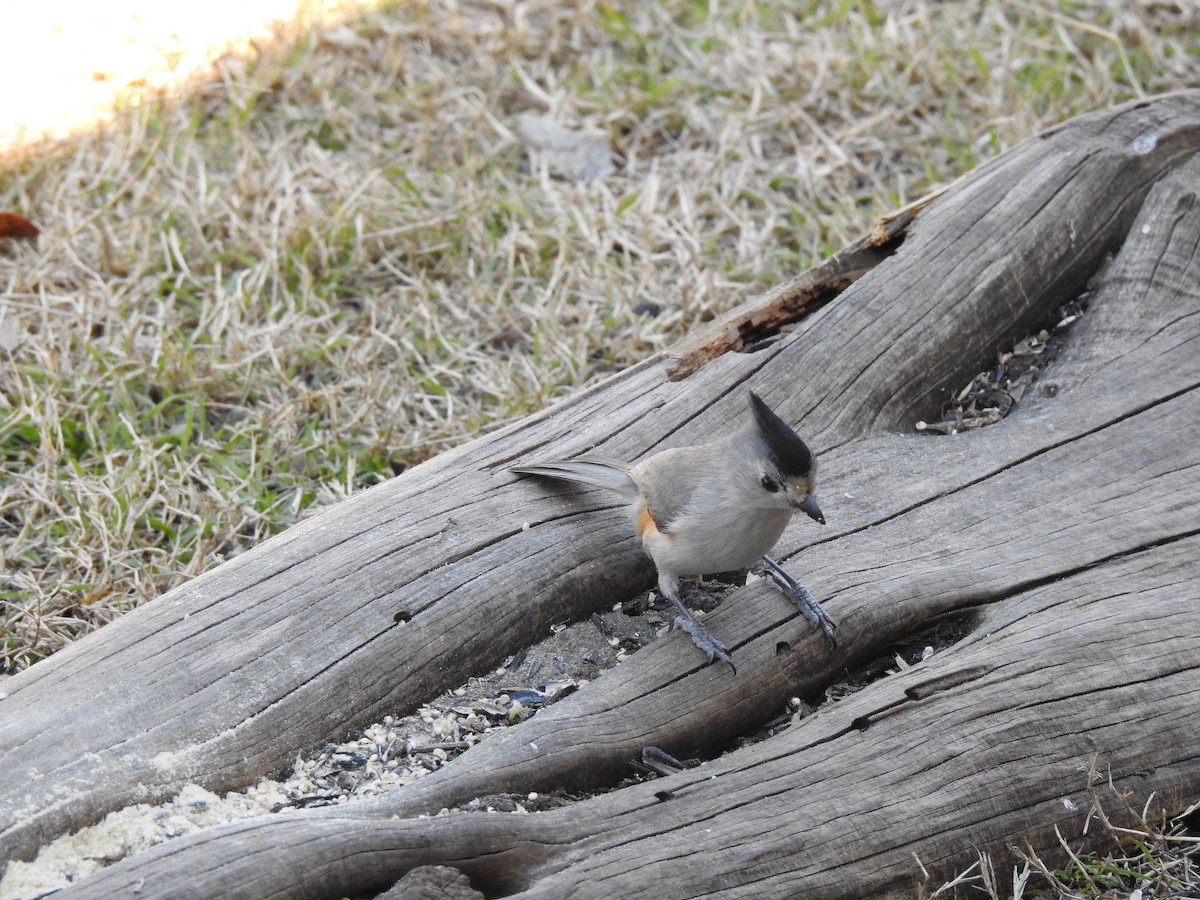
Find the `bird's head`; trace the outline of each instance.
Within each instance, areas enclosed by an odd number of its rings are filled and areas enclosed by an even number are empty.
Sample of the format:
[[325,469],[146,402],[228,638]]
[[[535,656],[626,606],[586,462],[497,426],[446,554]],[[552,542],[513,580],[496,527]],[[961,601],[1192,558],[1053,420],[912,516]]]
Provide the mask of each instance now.
[[750,401],[754,419],[754,426],[762,452],[757,461],[760,470],[757,474],[766,505],[784,505],[804,513],[821,524],[825,524],[825,518],[814,496],[817,466],[815,457],[801,438],[752,391]]

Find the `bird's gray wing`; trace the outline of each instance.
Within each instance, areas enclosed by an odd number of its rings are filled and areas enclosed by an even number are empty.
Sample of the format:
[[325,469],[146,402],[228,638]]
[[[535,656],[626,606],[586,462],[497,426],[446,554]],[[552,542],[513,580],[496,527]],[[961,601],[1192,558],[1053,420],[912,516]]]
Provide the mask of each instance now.
[[694,493],[697,482],[695,447],[671,449],[657,453],[631,470],[631,475],[646,503],[648,512],[659,532],[669,532],[673,523],[687,510]]

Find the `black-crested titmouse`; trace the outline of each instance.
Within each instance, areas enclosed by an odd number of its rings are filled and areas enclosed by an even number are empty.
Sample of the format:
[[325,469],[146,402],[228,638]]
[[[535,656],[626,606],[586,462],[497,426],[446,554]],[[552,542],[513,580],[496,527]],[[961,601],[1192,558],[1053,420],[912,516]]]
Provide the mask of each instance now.
[[762,560],[766,572],[799,607],[807,619],[832,642],[834,625],[814,596],[767,555],[797,510],[824,525],[825,519],[815,499],[816,459],[801,438],[754,393],[750,393],[752,421],[740,430],[706,444],[662,450],[634,466],[596,456],[511,467],[514,473],[560,479],[610,489],[630,499],[630,513],[644,548],[656,566],[660,591],[680,612],[676,622],[712,660],[720,659],[734,666],[725,646],[701,626],[678,597],[679,578],[752,568]]

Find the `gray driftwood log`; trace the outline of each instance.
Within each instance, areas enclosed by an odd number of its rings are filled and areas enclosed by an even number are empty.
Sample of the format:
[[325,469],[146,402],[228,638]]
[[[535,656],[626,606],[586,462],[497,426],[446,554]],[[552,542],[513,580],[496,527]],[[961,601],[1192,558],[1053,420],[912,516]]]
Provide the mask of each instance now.
[[[338,506],[134,612],[12,680],[0,708],[0,859],[28,858],[43,841],[132,801],[164,799],[189,780],[223,791],[285,767],[297,752],[422,701],[537,639],[552,624],[628,598],[653,581],[621,511],[601,495],[552,492],[506,473],[513,461],[591,451],[633,459],[667,445],[698,441],[744,412],[747,388],[757,391],[819,451],[827,529],[796,525],[777,548],[840,624],[835,651],[765,582],[742,589],[705,622],[733,651],[739,668],[705,667],[687,636],[673,633],[559,704],[491,738],[432,776],[392,795],[342,808],[289,813],[197,833],[119,863],[72,888],[63,896],[341,896],[383,891],[415,866],[450,865],[487,895],[572,896],[909,895],[936,887],[985,853],[1003,867],[1019,839],[1054,858],[1056,827],[1075,848],[1099,839],[1085,835],[1087,771],[1094,762],[1156,815],[1178,815],[1200,794],[1194,720],[1200,708],[1200,160],[1200,92],[1184,92],[1085,116],[1018,146],[828,265],[830,291],[817,269],[716,325],[707,338],[722,348],[749,348],[786,306],[824,303],[794,331],[754,352],[712,352],[704,340],[636,367],[541,415],[450,452]],[[816,694],[846,668],[947,617],[970,627],[961,642],[763,741],[673,776],[538,814],[417,816],[487,792],[599,787],[616,782],[643,745],[709,757],[780,710],[787,696]],[[913,423],[937,415],[943,397],[1083,289],[1115,252],[1067,349],[1003,423],[949,439],[918,436]]]

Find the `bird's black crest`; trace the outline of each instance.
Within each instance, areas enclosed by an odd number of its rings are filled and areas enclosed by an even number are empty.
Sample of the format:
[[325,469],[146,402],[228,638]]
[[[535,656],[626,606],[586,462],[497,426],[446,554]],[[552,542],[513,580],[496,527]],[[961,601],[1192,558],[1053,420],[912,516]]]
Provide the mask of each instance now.
[[812,473],[815,465],[814,456],[801,438],[752,391],[750,392],[751,404],[758,431],[766,445],[772,462],[781,474],[788,477],[806,477]]

